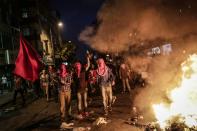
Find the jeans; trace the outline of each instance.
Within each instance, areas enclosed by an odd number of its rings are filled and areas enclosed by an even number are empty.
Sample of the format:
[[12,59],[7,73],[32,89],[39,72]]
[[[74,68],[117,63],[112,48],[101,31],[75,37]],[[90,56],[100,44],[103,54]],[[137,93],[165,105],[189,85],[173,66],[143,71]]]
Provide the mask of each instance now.
[[65,92],[61,91],[60,91],[59,95],[60,99],[60,108],[61,116],[61,120],[64,121],[65,117],[69,117],[67,116],[71,115],[71,90],[67,91],[63,91]]
[[106,86],[102,86],[101,89],[101,91],[103,99],[103,103],[105,112],[109,109],[107,108],[111,108],[112,104],[113,97],[112,88],[111,84],[110,84]]
[[[87,90],[82,92],[78,91],[77,93],[78,105],[78,109],[79,113],[82,113],[84,109],[85,112],[86,110],[88,105],[87,104]],[[83,109],[82,107],[83,105]]]
[[14,91],[13,101],[13,104],[17,104],[16,103],[17,94],[20,93],[21,96],[23,101],[23,106],[25,103],[24,90],[21,88]]
[[124,93],[126,90],[126,85],[128,90],[130,93],[131,88],[129,83],[129,79],[128,78],[124,78],[124,80],[122,77],[123,90]]

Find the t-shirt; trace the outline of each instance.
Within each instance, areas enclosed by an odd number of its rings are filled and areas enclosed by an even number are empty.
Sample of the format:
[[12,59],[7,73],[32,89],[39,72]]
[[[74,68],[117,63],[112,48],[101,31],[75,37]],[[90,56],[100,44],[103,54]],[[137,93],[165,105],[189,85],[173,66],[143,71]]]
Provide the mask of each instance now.
[[64,77],[60,77],[61,86],[60,87],[60,91],[66,92],[64,91],[70,91],[71,90],[72,76],[71,74],[68,74]]
[[2,78],[2,84],[6,84],[7,83],[7,79],[4,75]]
[[104,86],[106,86],[112,84],[112,80],[113,82],[115,80],[115,76],[113,75],[112,70],[108,68],[106,73],[104,73],[106,74],[102,76],[98,74],[98,82],[101,87]]
[[[120,69],[120,76],[124,79],[128,78],[129,74],[129,69],[125,64],[121,64]],[[124,65],[124,66],[123,67],[123,65]]]
[[80,74],[79,80],[79,84],[78,91],[85,91],[87,87],[86,74],[85,70],[84,72],[83,70]]

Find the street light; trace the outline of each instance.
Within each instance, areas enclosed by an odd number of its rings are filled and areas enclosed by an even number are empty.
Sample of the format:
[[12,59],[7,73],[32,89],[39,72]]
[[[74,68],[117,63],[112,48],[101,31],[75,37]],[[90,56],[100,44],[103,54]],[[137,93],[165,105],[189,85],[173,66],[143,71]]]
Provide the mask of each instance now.
[[59,21],[61,22],[58,22],[58,34],[59,44],[61,45],[62,44],[61,33],[60,34],[60,29],[63,28],[63,22]]
[[59,22],[58,23],[58,27],[63,27],[63,23],[61,21]]

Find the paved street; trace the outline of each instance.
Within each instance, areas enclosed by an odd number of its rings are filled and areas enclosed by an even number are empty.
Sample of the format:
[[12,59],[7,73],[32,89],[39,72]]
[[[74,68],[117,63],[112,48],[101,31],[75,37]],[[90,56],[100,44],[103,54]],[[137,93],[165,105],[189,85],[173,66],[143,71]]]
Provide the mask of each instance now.
[[[59,111],[59,104],[54,102],[52,99],[50,102],[45,102],[47,101],[43,98],[39,99],[40,100],[35,100],[29,96],[30,97],[28,103],[25,107],[23,107],[19,105],[15,107],[12,106],[12,104],[5,105],[5,106],[1,108],[4,109],[4,114],[3,113],[0,119],[0,130],[4,131],[5,130],[33,130],[31,131],[49,130],[53,131],[60,130]],[[109,123],[105,125],[97,126],[93,126],[93,122],[99,117],[103,117],[103,111],[101,97],[99,96],[93,98],[93,102],[90,104],[89,108],[92,113],[87,119],[81,120],[73,120],[75,129],[77,127],[91,127],[92,130],[105,131],[119,131],[120,129],[126,131],[136,131],[141,130],[143,129],[136,128],[131,126],[124,123],[129,117],[130,116],[131,102],[131,98],[129,94],[117,94],[117,99],[114,105],[113,112],[107,118],[107,119]],[[77,114],[76,107],[76,100],[71,101],[73,106],[72,106],[74,114]],[[19,102],[20,104],[20,100],[18,100]]]

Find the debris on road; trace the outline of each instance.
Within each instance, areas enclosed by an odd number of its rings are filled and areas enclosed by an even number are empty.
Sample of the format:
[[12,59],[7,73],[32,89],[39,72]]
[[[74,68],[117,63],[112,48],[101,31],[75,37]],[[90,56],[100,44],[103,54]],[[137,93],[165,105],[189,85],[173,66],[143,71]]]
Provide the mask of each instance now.
[[62,129],[70,129],[74,128],[73,125],[74,127],[74,123],[70,123],[62,122],[61,126],[59,127]]
[[91,129],[91,127],[77,127],[72,130],[74,131],[90,131]]
[[95,122],[94,121],[93,125],[97,125],[98,127],[98,125],[107,124],[108,123],[107,119],[103,117],[98,117],[100,118],[97,118]]

